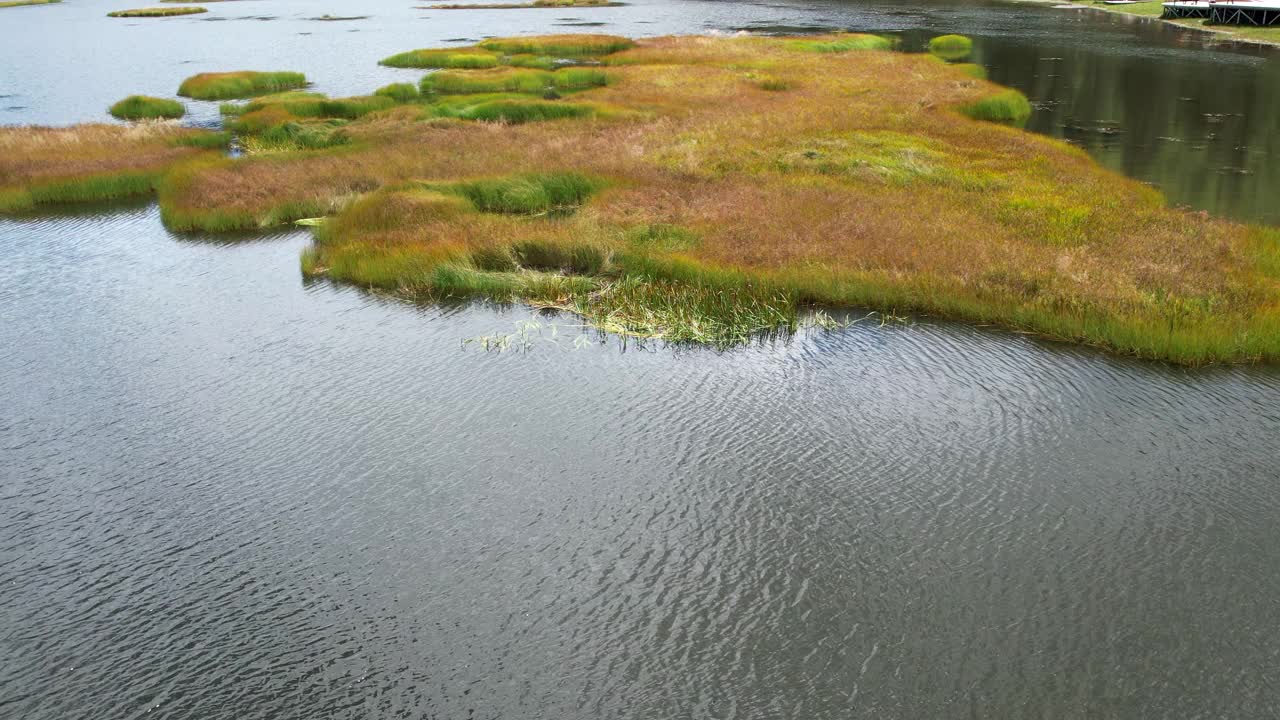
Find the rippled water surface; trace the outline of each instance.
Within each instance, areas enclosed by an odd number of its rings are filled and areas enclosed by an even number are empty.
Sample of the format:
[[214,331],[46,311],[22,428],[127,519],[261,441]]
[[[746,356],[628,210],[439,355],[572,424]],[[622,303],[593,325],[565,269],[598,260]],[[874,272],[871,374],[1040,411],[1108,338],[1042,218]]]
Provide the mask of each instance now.
[[[0,222],[0,719],[227,718],[1262,718],[1280,716],[1280,449],[1280,372],[1264,369],[1182,370],[1009,335],[926,321],[815,334],[724,352],[627,344],[518,307],[414,307],[298,278],[305,232],[237,239],[169,235],[149,203]],[[104,104],[134,90],[166,95],[188,73],[231,66],[302,68],[327,92],[356,92],[402,75],[372,63],[398,49],[602,18],[608,30],[634,33],[824,25],[900,30],[916,43],[932,28],[974,32],[994,77],[1055,97],[1033,121],[1142,177],[1148,155],[1161,167],[1201,167],[1221,151],[1212,138],[1144,147],[1139,126],[1263,139],[1276,62],[1257,50],[1192,48],[1200,38],[1095,15],[1008,6],[664,3],[595,11],[431,14],[398,2],[359,3],[369,20],[321,24],[305,17],[349,13],[352,3],[251,0],[210,6],[219,20],[110,21],[99,15],[128,2],[68,3],[0,12],[0,91],[12,122],[71,122],[98,117]],[[1209,198],[1215,212],[1256,217],[1267,177],[1207,174],[1186,199]],[[484,353],[466,339],[517,331],[528,341],[505,353]],[[1197,112],[1248,103],[1240,119],[1210,122]],[[1115,133],[1072,131],[1109,117],[1125,120]],[[1127,95],[1146,87],[1149,113]],[[1187,72],[1152,75],[1163,62]]]

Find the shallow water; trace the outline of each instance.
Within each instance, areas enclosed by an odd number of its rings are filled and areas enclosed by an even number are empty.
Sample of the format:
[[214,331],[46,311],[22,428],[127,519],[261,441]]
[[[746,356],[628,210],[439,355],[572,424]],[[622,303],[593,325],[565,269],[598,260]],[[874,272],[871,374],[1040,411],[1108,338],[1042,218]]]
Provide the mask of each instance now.
[[[1271,717],[1280,714],[1279,622],[1280,374],[1271,369],[1184,370],[952,324],[875,322],[724,352],[625,343],[522,308],[411,306],[298,278],[305,232],[237,240],[168,234],[148,203],[0,223],[0,658],[0,718],[474,718],[882,718]],[[90,118],[127,91],[170,92],[180,78],[234,56],[254,66],[303,68],[328,92],[356,92],[406,74],[374,67],[377,57],[446,38],[554,27],[559,11],[525,11],[495,27],[493,13],[407,11],[400,3],[360,4],[372,18],[346,26],[297,19],[345,12],[340,4],[265,0],[210,5],[224,18],[270,13],[280,19],[103,26],[114,1],[0,11],[0,93],[25,95],[13,121],[68,122]],[[1118,89],[1169,61],[1240,83],[1276,71],[1273,58],[1253,52],[1185,50],[1161,30],[1044,9],[985,6],[754,5],[686,2],[578,12],[630,33],[801,24],[896,29],[982,29],[978,53],[994,70],[1080,95],[1037,115],[1037,128],[1143,107]],[[99,48],[100,62],[27,54],[43,11],[64,20],[68,48]],[[1017,48],[1064,57],[1052,63],[1093,78],[1093,92],[1022,63]],[[1134,121],[1090,147],[1105,161],[1133,157]],[[465,340],[518,330],[529,340],[508,353],[485,353]],[[1213,154],[1170,142],[1156,166],[1195,166]],[[1222,87],[1195,90],[1201,108],[1234,101]],[[1251,191],[1207,195],[1247,209]],[[1191,113],[1169,124],[1200,133]],[[32,75],[67,73],[37,90]],[[1276,86],[1253,86],[1263,107]]]

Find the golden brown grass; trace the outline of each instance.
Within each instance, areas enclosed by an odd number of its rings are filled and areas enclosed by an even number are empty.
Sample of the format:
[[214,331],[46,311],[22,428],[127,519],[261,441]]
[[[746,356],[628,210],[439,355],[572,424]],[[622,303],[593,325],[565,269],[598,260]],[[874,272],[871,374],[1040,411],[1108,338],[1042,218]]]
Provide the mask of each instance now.
[[[792,321],[795,306],[822,304],[929,313],[1098,345],[1123,353],[1188,363],[1280,360],[1280,233],[1168,208],[1156,190],[1108,171],[1065,143],[968,117],[959,110],[1008,91],[930,57],[872,50],[868,40],[840,36],[805,40],[689,37],[652,39],[605,57],[610,83],[575,94],[572,101],[601,110],[585,117],[519,124],[468,121],[457,103],[500,102],[504,96],[445,96],[402,104],[344,123],[342,146],[183,163],[161,181],[161,211],[170,228],[211,230],[261,227],[301,218],[333,215],[303,260],[306,274],[423,297],[478,295],[568,308],[611,330],[716,342]],[[493,52],[544,52],[552,46],[581,47],[572,37],[487,42]],[[286,113],[262,124],[278,128]]]
[[141,123],[126,127],[114,125],[84,125],[66,128],[20,127],[0,128],[0,212],[28,211],[38,205],[72,201],[105,200],[151,192],[160,174],[176,162],[207,153],[199,147],[214,134],[181,128],[165,123]]

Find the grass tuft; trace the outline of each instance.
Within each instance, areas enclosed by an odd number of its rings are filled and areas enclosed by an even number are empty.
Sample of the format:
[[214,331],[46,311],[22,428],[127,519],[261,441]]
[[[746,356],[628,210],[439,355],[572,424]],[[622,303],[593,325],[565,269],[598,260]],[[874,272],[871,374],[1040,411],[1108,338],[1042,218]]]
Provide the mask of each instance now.
[[583,34],[579,35],[549,35],[485,40],[478,47],[496,53],[512,55],[525,54],[568,58],[602,56],[633,48],[636,44],[631,40],[620,36]]
[[822,36],[811,39],[792,39],[784,41],[786,47],[793,50],[816,53],[841,53],[853,51],[874,50],[888,50],[894,48],[894,40],[884,37],[866,34],[839,34],[828,36]]
[[435,69],[477,69],[497,67],[499,63],[499,57],[493,53],[472,49],[460,50],[420,49],[397,54],[381,60],[380,65],[397,68]]
[[126,120],[163,119],[175,119],[183,117],[186,112],[185,107],[179,102],[169,99],[157,98],[148,96],[132,95],[112,105],[109,109],[109,113],[116,118]]
[[273,72],[236,71],[232,72],[204,73],[187,78],[181,85],[177,93],[181,96],[202,100],[220,100],[251,97],[304,87],[308,84],[304,74],[295,72]]
[[968,57],[972,53],[973,43],[971,39],[961,35],[949,34],[932,38],[928,44],[928,48],[931,53],[946,60],[961,60]]
[[976,120],[1011,123],[1021,123],[1031,116],[1032,108],[1026,96],[1014,89],[1005,89],[997,93],[963,105],[958,109],[963,113]]
[[410,83],[394,83],[382,87],[375,91],[375,95],[379,96],[388,97],[399,103],[408,103],[415,102],[420,99],[418,88],[414,85]]

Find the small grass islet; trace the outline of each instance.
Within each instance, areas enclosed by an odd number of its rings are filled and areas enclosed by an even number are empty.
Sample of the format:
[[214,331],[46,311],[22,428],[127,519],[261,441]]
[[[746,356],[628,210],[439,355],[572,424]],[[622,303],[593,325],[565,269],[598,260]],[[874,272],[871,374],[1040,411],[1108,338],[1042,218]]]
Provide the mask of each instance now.
[[63,0],[4,0],[0,2],[0,9],[27,6],[43,5],[60,3]]
[[137,95],[132,95],[112,105],[109,109],[109,113],[114,117],[125,120],[174,119],[183,117],[186,113],[186,109],[180,102],[169,99]]
[[971,39],[963,35],[949,34],[932,38],[928,44],[929,51],[942,59],[956,61],[965,59],[972,53],[973,43]]
[[107,17],[120,18],[158,18],[180,16],[206,13],[208,9],[198,6],[182,6],[178,7],[152,7],[109,12]]
[[187,78],[180,86],[178,92],[180,96],[201,100],[219,100],[243,98],[280,92],[304,87],[308,84],[304,74],[296,72],[276,72],[234,71],[226,72],[204,73]]
[[[468,48],[417,51],[401,56],[436,68],[416,94],[411,84],[349,99],[287,91],[224,107],[226,128],[240,134],[243,157],[231,158],[193,146],[219,139],[135,141],[157,154],[135,189],[157,186],[162,219],[174,231],[252,230],[304,219],[315,226],[315,244],[302,255],[303,275],[418,299],[485,298],[571,311],[606,331],[724,346],[796,327],[805,307],[855,307],[923,313],[1095,345],[1121,353],[1185,363],[1280,361],[1280,231],[1169,208],[1156,190],[1103,168],[1077,148],[1015,127],[1032,111],[1024,96],[931,55],[885,52],[889,42],[869,36],[671,37],[634,41],[599,36],[501,39]],[[18,129],[1,135],[0,181],[7,208],[29,207],[49,178],[39,134],[76,130]],[[127,144],[98,143],[89,158],[55,144],[71,171],[126,175],[136,157]],[[487,59],[471,70],[453,64],[467,56]],[[515,58],[550,58],[550,65],[516,65]]]

